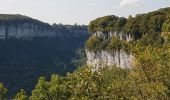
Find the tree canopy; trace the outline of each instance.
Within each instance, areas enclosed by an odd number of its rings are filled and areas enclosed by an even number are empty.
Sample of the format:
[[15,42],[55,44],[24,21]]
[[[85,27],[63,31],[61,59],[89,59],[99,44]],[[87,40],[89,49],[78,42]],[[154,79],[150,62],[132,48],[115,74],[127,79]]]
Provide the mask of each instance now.
[[108,32],[112,31],[113,32],[119,32],[121,31],[128,34],[132,34],[134,37],[139,38],[144,34],[154,33],[156,34],[161,32],[162,30],[163,23],[166,21],[167,17],[170,13],[170,8],[162,8],[162,9],[144,14],[139,14],[134,17],[130,16],[127,19],[123,17],[119,17],[112,15],[113,16],[108,16],[102,17],[92,21],[91,22],[89,25],[89,32],[92,33],[96,32],[97,31]]

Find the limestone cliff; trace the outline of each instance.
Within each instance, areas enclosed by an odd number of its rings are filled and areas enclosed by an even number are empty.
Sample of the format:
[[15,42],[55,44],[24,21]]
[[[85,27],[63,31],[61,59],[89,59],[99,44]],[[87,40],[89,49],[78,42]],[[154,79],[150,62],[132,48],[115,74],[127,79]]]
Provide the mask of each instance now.
[[[67,38],[65,37],[71,38],[81,37],[86,37],[88,36],[87,27],[82,25],[83,26],[75,25],[59,25],[55,24],[51,25],[29,17],[21,15],[4,14],[0,14],[0,37],[1,39],[12,38],[29,39],[31,39],[36,37],[40,37],[55,38],[53,37],[64,38],[62,37]],[[80,33],[82,34],[79,34]]]
[[34,19],[31,18],[26,16],[20,15],[15,15],[1,14],[0,17],[0,38],[25,38],[42,37],[55,37],[56,35],[56,33],[52,27],[52,26],[46,23],[44,23],[38,20]]
[[[96,67],[111,66],[115,65],[123,68],[127,67],[131,67],[132,59],[134,58],[132,54],[133,53],[135,54],[132,49],[134,44],[132,44],[136,42],[145,36],[150,35],[153,37],[159,37],[162,32],[162,31],[167,32],[169,32],[169,28],[166,26],[169,26],[170,21],[169,20],[170,8],[163,8],[156,11],[151,12],[143,14],[138,14],[135,16],[129,16],[128,18],[115,16],[116,15],[110,15],[97,18],[91,21],[88,27],[88,29],[92,36],[102,37],[104,39],[98,38],[89,38],[89,40],[86,44],[87,62],[88,65],[91,65]],[[124,47],[124,41],[126,41],[125,45],[127,44],[126,43],[130,45],[128,49],[129,49],[130,52],[125,52],[127,51],[121,48]],[[149,41],[148,44],[145,40],[151,41],[149,37],[145,37],[142,41],[147,43],[144,44],[147,45],[151,43]],[[169,40],[167,34],[162,34],[163,36],[165,41],[168,42]],[[108,39],[111,38],[115,37],[119,39]],[[110,42],[107,42],[111,40],[114,40]]]
[[[109,51],[105,50],[97,51],[98,52],[91,51],[87,49],[86,50],[87,60],[87,64],[91,66],[94,66],[97,70],[100,67],[104,67],[106,66],[110,67],[115,66],[123,68],[130,68],[131,66],[132,61],[133,57],[134,56],[130,53],[129,53],[122,49],[116,49]],[[92,35],[94,35],[100,37],[102,37],[106,39],[114,37],[116,37],[123,41],[123,40],[127,42],[128,42],[132,40],[133,40],[131,35],[125,34],[122,32],[113,32],[105,33],[101,32],[97,32]]]
[[0,29],[0,37],[3,38],[26,38],[41,37],[54,37],[56,36],[56,32],[52,29],[46,28],[44,28],[38,25],[29,23],[25,23],[21,24],[17,26],[12,25],[8,26],[2,26],[1,24]]

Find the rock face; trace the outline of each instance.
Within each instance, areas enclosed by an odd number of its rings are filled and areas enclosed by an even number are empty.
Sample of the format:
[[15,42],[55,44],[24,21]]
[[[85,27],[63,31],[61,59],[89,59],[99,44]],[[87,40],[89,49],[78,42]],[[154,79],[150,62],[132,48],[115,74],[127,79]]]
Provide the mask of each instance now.
[[[103,50],[99,52],[96,52],[90,51],[86,49],[87,60],[87,64],[91,66],[94,66],[96,70],[97,69],[100,67],[106,67],[104,66],[110,67],[115,66],[123,68],[130,68],[132,63],[133,55],[124,51],[125,50],[119,50],[107,51],[103,51]],[[94,34],[93,35],[105,38],[105,37],[109,37],[110,38],[114,36],[114,37],[118,37],[120,40],[124,40],[128,42],[132,40],[133,40],[131,36],[126,34],[123,34],[121,31],[120,33],[114,32],[105,33],[99,32],[97,32]]]
[[[72,37],[74,38],[82,36],[82,37],[87,36],[88,36],[87,28],[84,24],[84,26],[74,25],[59,25],[55,24],[51,25],[29,17],[21,15],[5,14],[0,14],[0,39],[14,38],[27,39],[31,39],[37,37],[43,37],[52,38],[54,37],[61,38],[65,37],[64,38],[68,37],[68,38]],[[83,34],[80,34],[81,33]]]
[[27,38],[40,37],[55,37],[57,35],[55,29],[50,25],[46,23],[44,23],[40,21],[26,16],[20,15],[4,14],[0,14],[0,38],[25,38],[23,39]]
[[133,40],[131,35],[130,34],[126,34],[122,32],[117,33],[119,32],[110,32],[112,31],[108,32],[104,32],[98,31],[93,34],[93,35],[104,38],[108,38],[115,37],[119,38],[120,40],[124,40],[128,42]]
[[86,50],[87,57],[88,61],[87,59],[87,64],[91,66],[95,66],[96,70],[97,69],[100,67],[109,66],[107,67],[117,66],[123,68],[130,68],[131,66],[131,62],[133,57],[132,55],[125,52],[121,50],[119,51],[115,51],[111,52],[103,51],[97,53],[91,52]]
[[29,23],[23,23],[25,24],[21,24],[17,26],[12,25],[10,26],[2,26],[1,24],[0,29],[0,37],[3,38],[26,38],[41,37],[54,37],[56,36],[56,32],[53,29],[47,28],[44,27],[44,28],[38,25],[36,25]]

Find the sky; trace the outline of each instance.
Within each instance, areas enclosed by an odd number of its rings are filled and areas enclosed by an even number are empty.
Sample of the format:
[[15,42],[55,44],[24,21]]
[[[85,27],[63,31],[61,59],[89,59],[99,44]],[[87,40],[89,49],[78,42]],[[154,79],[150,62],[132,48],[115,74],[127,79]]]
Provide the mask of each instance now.
[[90,21],[96,19],[96,18],[108,15],[116,15],[122,17],[127,17],[131,15],[135,16],[137,14],[144,13],[156,10],[161,8],[170,7],[170,0],[0,0],[0,13],[3,14],[20,14],[28,16],[42,21],[48,23],[52,24],[55,23],[70,24],[74,24],[76,23],[81,25],[83,24],[88,25]]

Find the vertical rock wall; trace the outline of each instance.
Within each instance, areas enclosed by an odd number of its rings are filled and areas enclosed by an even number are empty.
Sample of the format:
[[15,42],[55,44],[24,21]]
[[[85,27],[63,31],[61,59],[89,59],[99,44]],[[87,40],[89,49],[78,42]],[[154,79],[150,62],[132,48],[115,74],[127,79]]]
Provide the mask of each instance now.
[[54,37],[56,36],[56,32],[52,29],[50,28],[40,27],[40,26],[28,23],[24,23],[26,24],[23,24],[15,26],[14,25],[8,26],[0,26],[0,38],[26,38],[41,37]]
[[[97,70],[100,67],[106,67],[104,66],[110,67],[115,66],[123,68],[130,68],[132,63],[133,55],[124,51],[125,50],[119,50],[107,51],[103,51],[97,52],[89,51],[87,48],[86,50],[87,60],[87,64],[91,66],[94,66]],[[125,34],[122,32],[119,33],[115,32],[104,33],[102,32],[97,32],[92,35],[94,35],[100,37],[107,38],[105,37],[110,38],[114,36],[114,37],[118,37],[120,40],[124,40],[128,42],[132,40],[133,40],[131,36],[127,34]]]
[[98,69],[99,67],[103,67],[107,66],[110,67],[115,66],[123,68],[130,68],[131,66],[131,62],[133,57],[132,55],[127,53],[122,50],[118,51],[119,50],[111,52],[103,51],[97,53],[91,52],[87,50],[86,49],[87,59],[87,63],[88,65],[96,67]]

